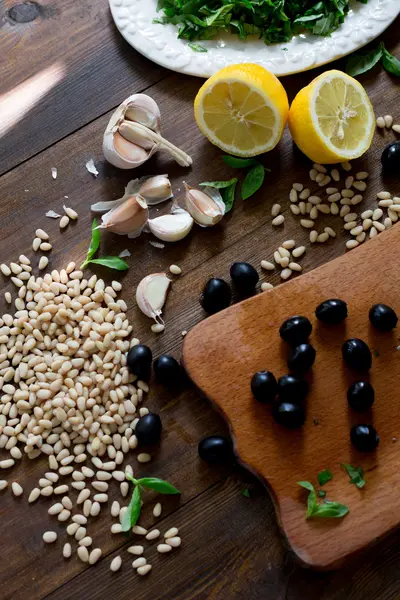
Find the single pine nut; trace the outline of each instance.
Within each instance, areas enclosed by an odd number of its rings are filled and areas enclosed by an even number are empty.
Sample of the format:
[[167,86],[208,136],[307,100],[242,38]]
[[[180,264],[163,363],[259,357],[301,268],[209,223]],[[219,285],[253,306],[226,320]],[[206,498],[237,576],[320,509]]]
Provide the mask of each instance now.
[[174,264],[169,267],[169,270],[172,274],[177,275],[177,276],[182,274],[182,269],[177,265]]
[[310,234],[309,238],[311,243],[315,243],[317,240],[318,236],[318,232],[315,230],[314,230],[310,232]]
[[338,215],[339,213],[339,207],[337,203],[332,203],[330,206],[330,211],[332,215]]
[[357,236],[363,232],[363,227],[360,225],[352,229],[351,228],[350,234],[354,236]]
[[346,248],[348,249],[352,249],[356,248],[359,244],[359,242],[357,240],[353,239],[346,242]]
[[366,233],[364,230],[363,232],[359,234],[356,238],[356,240],[360,243],[364,242],[366,238]]
[[72,529],[71,525],[78,525],[78,526],[75,531],[75,538],[78,542],[79,541],[85,537],[87,532],[86,528],[75,523],[74,523],[69,526]]
[[324,214],[329,214],[330,212],[330,207],[324,204],[319,204],[321,205],[317,205],[316,207],[318,211]]
[[34,488],[30,493],[30,494],[28,498],[28,502],[31,503],[35,502],[39,497],[40,495],[40,489],[38,488]]
[[354,181],[354,177],[352,176],[347,176],[345,180],[345,187],[346,189],[350,189],[352,186]]
[[336,202],[340,201],[341,197],[341,195],[338,191],[337,193],[334,193],[328,196],[328,201],[332,202]]
[[4,296],[5,300],[8,304],[11,304],[12,300],[12,297],[10,292],[5,292]]
[[311,192],[309,188],[305,188],[304,191],[303,189],[299,195],[300,200],[305,200],[310,198]]
[[351,205],[356,205],[362,202],[363,200],[363,196],[361,195],[355,195],[351,200]]
[[282,257],[281,259],[281,263],[280,263],[283,268],[286,268],[289,264],[289,260],[291,260],[287,257]]
[[314,196],[310,196],[308,199],[309,202],[314,205],[317,205],[322,203],[322,199],[318,196],[313,195]]
[[347,161],[348,162],[341,163],[342,168],[346,171],[350,171],[352,168],[351,163]]
[[108,495],[105,493],[98,493],[100,494],[95,494],[93,497],[94,501],[101,503],[104,503],[108,501]]
[[310,219],[314,220],[318,218],[318,208],[317,206],[313,206],[309,213]]
[[313,166],[314,169],[320,173],[326,174],[327,173],[327,169],[322,165],[318,163],[314,163]]
[[279,215],[272,220],[272,225],[275,226],[279,226],[283,224],[285,219],[283,215]]
[[361,212],[361,217],[364,221],[364,219],[368,219],[372,217],[373,213],[373,211],[371,210],[367,210],[362,213]]
[[319,182],[318,182],[320,187],[323,187],[327,185],[331,182],[331,177],[329,175],[325,175],[325,177]]
[[62,512],[63,508],[64,508],[62,504],[61,503],[57,503],[53,505],[48,509],[48,514],[51,515],[57,515]]
[[291,269],[293,271],[300,272],[302,271],[302,267],[297,263],[293,262],[290,262],[289,265],[289,269]]
[[140,453],[137,457],[138,462],[142,463],[146,463],[151,461],[151,455],[147,453]]
[[164,533],[164,538],[167,539],[177,536],[179,532],[179,529],[175,527],[173,527],[166,531],[165,535]]
[[11,274],[11,269],[4,263],[0,265],[0,269],[3,274],[3,275],[8,276],[12,275]]
[[102,555],[102,551],[100,548],[96,548],[92,550],[89,556],[89,564],[91,565],[95,564],[101,557]]
[[63,557],[66,558],[70,558],[72,554],[72,548],[70,543],[65,543],[63,547]]
[[349,214],[351,210],[349,206],[342,206],[342,208],[340,210],[340,216],[344,218],[347,214]]
[[77,554],[79,558],[82,562],[87,563],[89,562],[89,554],[88,549],[84,546],[79,546],[77,550]]
[[303,184],[299,183],[293,183],[293,186],[292,186],[296,191],[300,192],[302,191],[304,187]]
[[142,576],[144,576],[148,574],[152,568],[152,565],[148,564],[142,566],[137,569],[137,573]]
[[151,326],[152,333],[162,333],[165,329],[165,325],[160,323],[156,323]]
[[100,503],[95,501],[91,505],[90,512],[90,516],[98,516],[101,510],[101,505]]
[[348,213],[344,218],[345,223],[355,221],[358,217],[358,215],[359,214],[351,212],[353,213]]
[[390,115],[385,115],[384,118],[385,127],[387,128],[391,128],[393,123],[393,117]]
[[275,269],[275,265],[268,261],[265,260],[261,261],[261,268],[265,270],[273,270]]
[[377,232],[381,232],[385,230],[385,225],[378,221],[373,221],[373,226],[379,231]]
[[7,480],[0,480],[0,491],[1,491],[7,488],[8,484]]
[[92,545],[92,538],[89,536],[85,536],[85,537],[81,539],[78,543],[79,546],[84,546],[88,547]]
[[322,232],[324,233],[319,234],[317,238],[317,242],[321,243],[325,243],[329,238],[329,234],[326,232]]
[[111,526],[110,530],[112,534],[118,534],[122,532],[122,526],[120,523],[116,523]]
[[278,248],[278,251],[282,258],[283,257],[290,257],[290,253],[287,249],[282,246]]
[[375,238],[378,234],[378,232],[376,228],[375,227],[371,227],[370,232],[370,239],[371,239]]
[[375,220],[379,220],[383,215],[383,210],[380,208],[374,209],[372,219]]
[[298,194],[296,190],[295,189],[291,189],[289,196],[290,203],[291,202],[296,203],[298,200]]
[[42,538],[45,543],[54,543],[57,539],[57,533],[53,531],[47,531],[43,534]]
[[314,225],[314,221],[305,219],[301,219],[300,222],[301,226],[305,228],[311,229]]
[[381,200],[378,202],[378,206],[383,208],[387,208],[393,205],[393,200],[391,199],[387,199],[385,200]]
[[63,229],[67,227],[70,221],[69,217],[65,215],[60,219],[59,224],[60,229]]
[[263,292],[271,290],[274,286],[271,284],[267,282],[263,282],[261,285],[261,291]]
[[385,121],[384,117],[381,117],[381,116],[376,119],[376,123],[377,127],[381,129],[385,128]]
[[157,545],[157,551],[160,553],[166,553],[171,551],[172,549],[173,548],[169,545],[165,543],[166,544],[161,544]]
[[60,522],[64,522],[68,520],[71,514],[70,510],[64,509],[59,513],[58,517],[57,517]]
[[74,522],[69,525],[68,525],[66,530],[68,535],[72,536],[75,535],[79,528],[79,524],[78,524]]
[[281,210],[281,205],[279,204],[274,204],[271,209],[271,216],[274,217],[278,216]]
[[151,531],[146,535],[146,539],[148,540],[152,540],[157,539],[160,535],[160,531],[157,529],[155,529]]
[[336,169],[332,169],[331,172],[331,176],[333,180],[337,182],[340,181],[340,174],[338,170]]
[[121,556],[117,556],[111,561],[110,565],[110,569],[112,572],[116,572],[120,569],[122,564],[122,560]]
[[316,181],[316,177],[318,173],[318,171],[314,168],[309,171],[309,176],[311,181]]
[[132,532],[137,535],[145,535],[148,533],[146,529],[140,526],[136,525],[132,528]]
[[23,493],[23,489],[21,485],[17,482],[12,482],[11,486],[13,494],[17,497],[22,495]]
[[382,200],[389,199],[391,198],[391,194],[389,192],[385,191],[382,191],[377,193],[377,198]]
[[132,567],[134,568],[138,568],[142,566],[146,565],[147,561],[146,558],[142,557],[135,559],[132,563]]
[[68,207],[64,206],[64,210],[66,214],[70,219],[75,220],[78,218],[78,214],[75,210],[70,207]]
[[330,227],[325,227],[324,231],[331,237],[334,238],[336,237],[336,232]]
[[300,210],[298,206],[294,204],[293,204],[289,206],[291,211],[294,215],[298,215],[300,214]]
[[50,243],[46,242],[42,242],[40,245],[39,249],[42,251],[50,251],[52,249],[52,245]]
[[357,175],[355,176],[357,180],[364,180],[368,178],[369,177],[369,173],[365,171],[361,171],[355,174]]
[[300,246],[296,248],[292,251],[292,253],[293,257],[298,258],[302,256],[306,251],[306,250],[305,246]]
[[46,256],[42,256],[40,259],[39,264],[39,270],[43,270],[44,269],[48,266],[49,260]]
[[318,183],[322,182],[325,176],[323,173],[318,173],[316,177],[315,181]]
[[355,192],[353,190],[349,189],[343,189],[341,193],[343,199],[344,198],[352,198],[355,194]]
[[395,124],[392,126],[392,130],[396,133],[400,134],[400,124]]
[[77,514],[72,517],[72,521],[75,523],[77,523],[80,525],[86,525],[87,523],[87,518],[83,515],[81,514]]
[[46,241],[49,239],[49,235],[43,230],[41,229],[37,229],[35,233],[36,237],[44,241]]
[[365,181],[356,181],[353,183],[353,187],[358,190],[361,191],[365,191],[367,187],[367,185]]
[[134,555],[138,555],[138,556],[142,555],[144,551],[144,547],[140,545],[136,545],[128,548],[128,552]]
[[166,543],[172,547],[173,548],[179,547],[181,544],[181,538],[177,536],[175,537],[173,537],[166,540]]
[[289,279],[292,274],[292,270],[289,268],[284,268],[281,272],[281,278],[282,280],[286,280]]
[[153,516],[157,518],[160,517],[162,510],[162,506],[160,502],[157,502],[153,509]]
[[358,225],[356,221],[351,221],[346,223],[345,222],[344,229],[348,231],[349,231]]
[[384,219],[384,225],[386,229],[390,228],[392,226],[392,222],[390,218],[388,217]]

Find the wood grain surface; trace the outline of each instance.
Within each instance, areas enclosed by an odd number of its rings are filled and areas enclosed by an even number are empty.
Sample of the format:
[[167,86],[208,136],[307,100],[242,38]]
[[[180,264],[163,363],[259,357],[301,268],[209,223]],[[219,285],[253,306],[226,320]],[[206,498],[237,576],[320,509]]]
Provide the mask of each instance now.
[[[400,432],[397,388],[393,384],[400,376],[400,363],[396,330],[385,335],[376,331],[369,323],[368,315],[371,305],[384,302],[399,312],[398,291],[400,283],[400,271],[392,258],[400,244],[400,227],[396,225],[372,242],[297,279],[236,305],[196,326],[184,340],[183,360],[188,375],[196,385],[216,406],[228,421],[239,460],[267,483],[275,501],[279,521],[291,548],[305,566],[330,570],[398,526],[400,519],[398,508],[398,490],[400,479],[398,468],[400,448],[396,443]],[[280,339],[279,326],[292,315],[304,315],[314,324],[310,340],[317,353],[316,363],[306,378],[310,388],[306,401],[306,424],[301,428],[292,432],[274,422],[270,408],[255,401],[250,389],[251,376],[258,371],[267,370],[279,377],[287,372],[288,346]],[[317,474],[328,467],[334,478],[324,489],[329,500],[338,500],[350,508],[350,514],[342,520],[317,519],[310,522],[305,519],[305,500],[308,494],[297,486],[297,481],[310,481],[317,487]],[[361,374],[347,369],[341,357],[341,345],[349,338],[362,338],[376,354],[371,372]],[[376,400],[371,411],[361,415],[351,411],[347,404],[347,391],[352,382],[369,379],[375,390]],[[341,298],[347,302],[349,315],[343,326],[331,327],[318,323],[314,313],[316,307],[327,298]],[[350,441],[349,428],[359,423],[372,423],[382,439],[377,452],[364,454],[356,452]],[[340,467],[340,462],[363,466],[367,484],[362,491],[349,483],[349,477]]]
[[[28,112],[0,138],[0,261],[9,262],[23,252],[32,257],[31,244],[36,227],[48,229],[53,245],[50,267],[61,268],[70,260],[82,260],[88,244],[91,219],[90,203],[119,197],[131,177],[168,171],[178,197],[184,180],[193,185],[203,180],[232,178],[233,172],[220,161],[221,152],[207,143],[194,125],[192,103],[201,81],[164,71],[143,58],[125,44],[112,25],[107,0],[44,0],[37,3],[0,0],[1,99],[13,92],[24,92],[24,83],[50,66],[64,63],[66,76],[33,107],[28,103]],[[394,534],[379,545],[379,553],[367,552],[355,563],[333,574],[314,574],[299,567],[280,536],[269,496],[256,479],[238,466],[209,467],[198,460],[197,445],[202,436],[227,432],[224,422],[189,384],[173,394],[153,383],[146,405],[161,414],[165,430],[160,451],[149,466],[138,466],[133,454],[130,460],[139,474],[151,474],[168,479],[183,490],[181,501],[163,499],[164,511],[159,521],[160,530],[176,524],[182,531],[183,547],[168,556],[157,556],[154,543],[148,547],[154,567],[149,577],[140,579],[131,567],[125,538],[109,534],[109,515],[100,516],[93,536],[103,549],[103,559],[90,570],[75,558],[66,563],[61,554],[63,535],[53,547],[43,547],[41,536],[55,522],[46,514],[50,502],[43,498],[33,507],[27,505],[27,495],[44,469],[44,461],[25,461],[6,478],[20,480],[26,490],[22,498],[15,500],[8,490],[0,494],[2,554],[0,572],[1,598],[19,600],[29,592],[31,598],[90,599],[137,597],[146,600],[169,599],[261,599],[388,600],[400,596],[398,537]],[[197,299],[208,276],[215,275],[227,278],[232,260],[247,260],[258,266],[261,259],[269,259],[282,240],[292,238],[308,247],[301,264],[306,272],[344,253],[345,236],[338,231],[338,239],[317,247],[309,247],[307,233],[289,211],[288,194],[293,180],[308,182],[309,162],[295,150],[287,131],[277,149],[262,160],[272,169],[261,192],[245,203],[237,199],[234,210],[216,227],[210,230],[196,228],[186,240],[159,250],[150,245],[147,234],[133,242],[114,235],[103,235],[101,251],[116,253],[128,247],[132,253],[129,272],[121,277],[135,335],[152,347],[155,356],[165,352],[180,356],[183,330],[189,330],[205,317]],[[164,135],[194,156],[193,170],[180,169],[163,154],[157,155],[149,164],[133,173],[119,171],[104,162],[101,152],[102,135],[111,111],[129,94],[145,90],[161,104]],[[173,283],[166,307],[166,332],[158,337],[150,332],[148,319],[137,310],[134,298],[135,287],[143,276],[167,268],[172,262],[181,265],[184,274]],[[399,121],[398,82],[378,68],[360,79],[368,90],[378,115],[390,113]],[[370,184],[362,208],[376,205],[375,193],[384,187],[398,194],[398,181],[382,179],[379,164],[380,151],[394,133],[376,134],[372,149],[355,167],[371,170]],[[43,216],[48,209],[60,211],[65,201],[79,211],[79,221],[60,235],[57,223]],[[290,98],[321,70],[283,79]],[[284,229],[271,228],[270,205],[279,200],[286,218]],[[382,36],[389,50],[399,55],[398,21]],[[123,555],[123,569],[113,576],[108,569],[112,556]],[[143,523],[152,525],[151,509],[155,500],[151,495],[144,508]],[[85,170],[85,162],[93,157],[100,173],[97,180]],[[1,276],[1,292],[12,291],[10,283]],[[279,273],[261,279],[280,284]],[[51,167],[58,167],[58,179],[51,179]],[[110,493],[110,500],[120,499],[117,488]],[[240,495],[249,486],[251,499]],[[112,275],[99,269],[98,273],[110,280]],[[330,217],[320,223],[339,224]]]

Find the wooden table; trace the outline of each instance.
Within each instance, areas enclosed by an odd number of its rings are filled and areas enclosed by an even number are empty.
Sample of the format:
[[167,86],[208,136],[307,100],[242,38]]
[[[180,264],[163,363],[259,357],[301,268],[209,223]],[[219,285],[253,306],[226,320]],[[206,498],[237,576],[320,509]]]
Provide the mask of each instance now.
[[[17,90],[23,116],[15,122],[1,114],[0,175],[1,262],[9,262],[22,253],[32,255],[31,244],[36,227],[45,227],[55,241],[50,266],[61,269],[70,260],[81,261],[88,245],[91,217],[89,207],[92,202],[121,197],[125,184],[134,176],[168,171],[177,190],[186,179],[190,184],[233,177],[232,171],[221,163],[221,153],[202,137],[193,121],[192,103],[201,81],[161,69],[140,56],[125,43],[112,23],[106,0],[43,0],[39,3],[0,0],[1,95]],[[9,490],[0,494],[1,531],[1,598],[98,599],[110,598],[142,600],[263,598],[296,600],[387,599],[400,597],[400,553],[396,534],[336,573],[315,574],[298,567],[280,537],[271,501],[261,485],[249,474],[235,467],[208,468],[197,456],[197,443],[203,436],[226,432],[226,425],[188,384],[175,395],[154,384],[146,406],[162,415],[164,430],[160,452],[148,466],[139,466],[132,455],[135,471],[165,478],[184,491],[181,499],[162,499],[164,510],[158,525],[163,531],[174,524],[180,528],[183,540],[182,549],[170,555],[157,555],[154,543],[149,556],[154,568],[150,576],[140,579],[130,565],[131,556],[126,553],[127,540],[109,533],[110,513],[100,516],[93,536],[103,551],[103,559],[91,569],[75,558],[67,562],[61,556],[62,541],[43,547],[42,532],[55,526],[47,514],[48,500],[28,506],[27,495],[45,468],[45,460],[25,461],[7,477],[22,481],[26,491],[22,498],[15,500]],[[302,264],[307,271],[343,253],[345,237],[341,233],[336,240],[310,249],[307,232],[301,229],[289,210],[288,195],[292,181],[307,182],[309,163],[293,146],[287,131],[278,148],[264,159],[271,171],[261,192],[245,203],[239,201],[221,225],[210,230],[197,228],[183,242],[157,250],[145,235],[133,243],[119,236],[104,235],[102,249],[116,254],[128,246],[132,253],[129,272],[123,276],[124,292],[136,336],[151,346],[155,355],[165,352],[180,356],[183,330],[188,330],[204,317],[197,299],[206,279],[212,275],[226,277],[232,260],[246,260],[257,266],[285,239],[293,238],[309,247]],[[160,154],[136,173],[119,171],[104,162],[101,150],[102,133],[113,109],[129,94],[146,91],[161,105],[164,134],[194,157],[194,167],[190,172],[171,163],[165,154]],[[138,312],[134,298],[135,287],[143,276],[167,268],[172,262],[181,265],[184,274],[174,283],[165,311],[167,331],[158,337],[149,331],[149,320]],[[390,113],[399,120],[398,83],[379,68],[360,79],[369,92],[378,116]],[[381,148],[395,137],[392,133],[377,134],[368,155],[356,163],[372,173],[365,206],[375,205],[375,191],[386,188],[399,193],[395,181],[381,179],[379,163]],[[64,201],[78,210],[80,220],[61,235],[57,223],[43,216],[51,208],[60,212]],[[284,79],[290,98],[318,73],[310,72]],[[280,201],[286,217],[284,230],[271,228],[270,205]],[[398,21],[382,36],[389,50],[399,55]],[[124,568],[113,576],[108,568],[112,557],[122,553]],[[96,179],[87,172],[84,163],[93,157],[101,175]],[[151,496],[144,508],[142,523],[151,525]],[[49,89],[35,106],[24,105],[48,85]],[[16,96],[0,96],[0,101],[15,109]],[[58,167],[58,179],[52,180],[51,167]],[[2,292],[13,286],[2,278]],[[280,283],[278,273],[268,279],[275,284]],[[240,493],[249,486],[250,500]]]

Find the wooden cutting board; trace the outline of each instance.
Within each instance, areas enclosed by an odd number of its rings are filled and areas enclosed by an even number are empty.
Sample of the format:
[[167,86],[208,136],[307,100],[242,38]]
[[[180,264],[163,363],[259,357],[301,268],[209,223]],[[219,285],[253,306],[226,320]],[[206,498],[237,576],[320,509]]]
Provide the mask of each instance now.
[[[368,317],[370,306],[379,302],[390,304],[400,315],[400,226],[396,226],[355,250],[305,275],[234,306],[201,322],[185,338],[183,354],[184,364],[191,379],[222,413],[229,423],[238,459],[265,482],[273,498],[280,526],[290,546],[304,565],[323,570],[336,568],[347,558],[363,549],[399,525],[400,519],[400,376],[399,326],[393,333],[381,334],[371,327]],[[273,422],[270,407],[255,402],[250,391],[250,379],[254,372],[265,369],[274,372],[277,377],[287,373],[287,346],[279,338],[279,328],[284,319],[294,315],[306,315],[313,323],[311,342],[317,350],[316,364],[308,377],[311,388],[307,401],[307,421],[302,429],[291,432]],[[376,393],[375,405],[368,414],[356,414],[348,408],[346,394],[349,384],[360,378],[345,367],[341,357],[342,342],[349,337],[363,338],[373,350],[373,365],[369,376]],[[333,480],[324,486],[328,499],[340,501],[349,507],[350,513],[343,519],[305,520],[307,493],[296,484],[298,480],[308,480],[317,486],[317,474],[327,468],[333,472]],[[348,302],[349,316],[344,325],[333,328],[319,324],[313,314],[319,302],[334,297]],[[371,454],[358,453],[350,444],[349,434],[351,426],[357,423],[373,423],[382,439],[377,451]],[[349,483],[349,477],[340,467],[341,462],[364,468],[366,484],[362,490]]]

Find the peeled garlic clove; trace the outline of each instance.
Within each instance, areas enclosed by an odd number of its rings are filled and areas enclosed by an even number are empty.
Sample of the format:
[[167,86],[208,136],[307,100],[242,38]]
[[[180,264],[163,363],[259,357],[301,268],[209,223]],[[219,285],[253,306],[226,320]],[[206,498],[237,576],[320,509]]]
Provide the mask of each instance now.
[[154,142],[145,134],[138,128],[136,123],[124,120],[118,127],[118,132],[123,138],[131,143],[147,150],[151,150],[154,146]]
[[148,221],[148,228],[154,236],[161,240],[168,242],[173,242],[180,241],[190,233],[194,223],[193,219],[187,211],[183,209],[176,209],[175,212],[157,217]]
[[146,201],[139,195],[127,197],[122,203],[105,214],[102,218],[102,223],[98,228],[106,229],[120,235],[127,235],[131,238],[138,237],[142,231],[148,220],[148,209]]
[[165,303],[171,282],[165,273],[157,273],[146,276],[139,284],[136,291],[136,301],[141,311],[148,317],[160,322],[164,322],[161,317],[163,307]]
[[186,192],[185,199],[185,204],[186,208],[198,225],[205,227],[209,227],[218,223],[223,217],[225,213],[225,204],[223,203],[221,195],[217,189],[208,187],[204,187],[204,191],[192,188],[185,183]]
[[173,197],[172,187],[167,175],[158,175],[158,176],[140,179],[141,184],[138,192],[146,201],[150,205],[154,205],[165,201]]
[[161,116],[159,108],[156,102],[150,97],[144,94],[136,94],[138,95],[131,96],[127,103],[127,107],[125,113],[125,119],[137,122],[159,133],[160,132]]

